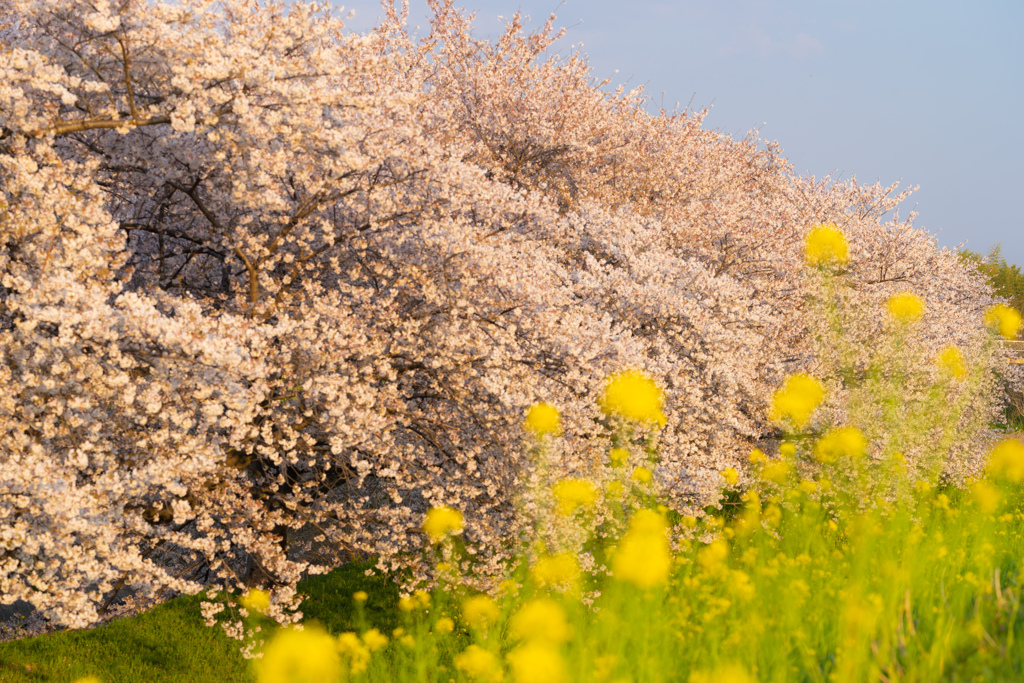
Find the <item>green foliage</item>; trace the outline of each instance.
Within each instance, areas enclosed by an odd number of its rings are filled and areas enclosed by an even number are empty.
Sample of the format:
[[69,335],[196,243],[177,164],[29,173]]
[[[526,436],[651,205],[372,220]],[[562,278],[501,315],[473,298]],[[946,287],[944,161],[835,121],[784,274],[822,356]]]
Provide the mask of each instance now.
[[968,250],[960,251],[961,261],[972,265],[987,278],[995,294],[1008,300],[1008,304],[1019,311],[1024,310],[1024,273],[1018,265],[1008,263],[1002,253],[1001,245],[996,245],[984,256],[979,253]]

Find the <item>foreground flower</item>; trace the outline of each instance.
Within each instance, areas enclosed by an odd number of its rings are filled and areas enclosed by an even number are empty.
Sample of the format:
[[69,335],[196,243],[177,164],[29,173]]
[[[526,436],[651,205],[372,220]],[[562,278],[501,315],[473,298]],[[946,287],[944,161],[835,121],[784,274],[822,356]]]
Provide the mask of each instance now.
[[423,526],[423,530],[428,536],[431,543],[436,544],[440,542],[451,533],[457,533],[463,530],[464,518],[461,512],[447,506],[440,506],[430,509],[427,513]]
[[1014,483],[1019,483],[1024,480],[1024,443],[1012,438],[1008,438],[996,445],[990,452],[986,470],[989,475],[996,478],[1002,478]]
[[241,598],[240,603],[250,614],[256,613],[265,614],[269,608],[270,602],[270,596],[268,592],[260,589],[252,589],[246,593],[246,595]]
[[636,512],[631,520],[629,529],[620,542],[613,556],[613,575],[619,580],[631,583],[643,589],[649,589],[666,583],[671,569],[672,559],[667,533],[668,525],[664,517],[651,510],[643,509]]
[[344,632],[337,637],[337,648],[347,666],[349,674],[357,674],[367,670],[371,657],[371,649],[354,632]]
[[497,623],[500,616],[500,609],[493,599],[489,595],[482,594],[465,599],[462,606],[462,616],[473,629],[484,630]]
[[589,481],[577,478],[569,478],[557,482],[552,489],[557,501],[557,513],[567,516],[573,514],[578,508],[590,508],[597,502],[598,492],[596,486]]
[[308,625],[301,630],[290,628],[280,629],[264,650],[262,658],[257,660],[255,665],[258,683],[319,683],[337,680],[342,672],[341,659],[338,650],[339,644],[333,637],[316,627]]
[[688,683],[755,683],[756,679],[740,666],[729,664],[712,671],[704,672],[694,672],[689,678]]
[[788,419],[799,429],[806,425],[814,411],[822,401],[825,395],[824,387],[820,381],[806,373],[799,373],[789,377],[780,389],[774,392],[769,418],[776,422],[781,422]]
[[504,673],[496,655],[491,652],[473,644],[454,658],[455,667],[469,678],[480,683],[501,683]]
[[725,480],[728,485],[733,486],[737,484],[739,479],[739,473],[734,467],[727,467],[719,473],[723,480]]
[[571,629],[564,610],[559,604],[549,599],[541,598],[526,603],[511,619],[509,625],[509,633],[513,639],[525,641],[536,641],[552,644],[560,644],[568,641],[571,635]]
[[561,431],[561,418],[558,410],[551,404],[542,402],[532,405],[528,411],[525,421],[525,426],[538,437],[550,434],[559,434]]
[[513,650],[507,657],[515,683],[560,683],[567,680],[565,664],[561,654],[552,644],[538,641],[531,641]]
[[907,324],[918,321],[923,317],[925,308],[923,300],[918,296],[910,292],[903,292],[889,298],[887,305],[888,313],[892,319],[901,324]]
[[531,569],[532,578],[540,585],[546,587],[558,587],[571,586],[578,581],[580,573],[579,563],[574,553],[566,552],[551,556],[540,557]]
[[950,375],[958,379],[962,379],[966,377],[968,373],[966,365],[962,354],[958,348],[954,346],[947,346],[942,348],[936,357],[935,361],[937,366]]
[[639,422],[652,422],[662,426],[668,421],[663,412],[663,391],[651,377],[637,370],[629,370],[611,376],[599,402],[602,411],[608,415],[616,415]]
[[817,443],[814,450],[815,456],[821,463],[828,463],[835,462],[838,458],[843,456],[855,458],[861,457],[866,453],[867,445],[867,439],[860,430],[854,427],[842,427],[829,430]]
[[1023,322],[1020,313],[1014,308],[1001,304],[996,304],[988,309],[984,316],[984,321],[987,326],[996,329],[1005,339],[1015,339]]
[[818,225],[812,228],[805,239],[805,262],[812,267],[818,267],[832,265],[845,265],[849,259],[849,248],[847,239],[841,230],[834,224],[828,223]]

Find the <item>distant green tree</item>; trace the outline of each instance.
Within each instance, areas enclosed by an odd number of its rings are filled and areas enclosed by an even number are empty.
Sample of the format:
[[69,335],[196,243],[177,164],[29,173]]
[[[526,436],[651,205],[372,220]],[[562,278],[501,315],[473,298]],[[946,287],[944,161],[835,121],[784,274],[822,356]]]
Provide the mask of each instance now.
[[968,250],[964,250],[960,252],[961,259],[966,263],[974,265],[980,273],[986,276],[996,295],[1008,299],[1008,304],[1020,311],[1024,311],[1024,273],[1018,265],[1008,263],[1002,253],[1001,244],[997,244],[985,255]]

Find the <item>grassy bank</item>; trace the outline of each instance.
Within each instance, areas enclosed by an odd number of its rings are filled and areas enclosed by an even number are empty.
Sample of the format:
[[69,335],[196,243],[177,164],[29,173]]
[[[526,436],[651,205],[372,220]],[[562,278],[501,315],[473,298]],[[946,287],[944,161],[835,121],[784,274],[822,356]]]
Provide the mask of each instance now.
[[[238,642],[227,637],[221,630],[205,627],[200,614],[198,597],[183,595],[138,616],[115,621],[97,629],[61,632],[0,644],[0,680],[5,683],[72,682],[87,676],[95,676],[105,683],[187,683],[214,681],[221,683],[247,682],[255,680],[249,665],[240,655]],[[309,597],[302,606],[308,622],[321,624],[336,632],[353,629],[352,593],[361,589],[373,598],[365,613],[367,622],[390,631],[398,620],[397,587],[380,577],[365,577],[365,564],[352,564],[325,576],[309,578],[299,586]]]

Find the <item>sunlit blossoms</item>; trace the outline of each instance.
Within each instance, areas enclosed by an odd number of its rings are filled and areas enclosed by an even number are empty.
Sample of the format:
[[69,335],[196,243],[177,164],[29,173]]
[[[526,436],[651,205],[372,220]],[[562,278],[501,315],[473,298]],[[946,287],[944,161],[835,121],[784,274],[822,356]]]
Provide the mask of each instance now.
[[[703,127],[704,110],[653,114],[642,89],[604,88],[580,53],[559,47],[554,17],[528,31],[517,14],[494,43],[474,38],[469,18],[447,0],[433,2],[428,41],[413,36],[399,4],[387,3],[379,25],[363,34],[349,32],[331,6],[239,0],[124,1],[0,0],[0,394],[0,596],[28,600],[53,622],[81,628],[107,618],[119,592],[155,596],[218,590],[204,607],[206,620],[242,634],[228,595],[267,590],[266,615],[284,624],[297,619],[299,577],[328,571],[353,553],[377,557],[380,569],[403,569],[411,581],[430,582],[456,533],[479,561],[479,589],[490,587],[509,560],[504,539],[529,532],[515,512],[517,485],[546,447],[556,481],[609,461],[621,476],[594,484],[617,500],[662,486],[676,511],[718,503],[730,467],[743,483],[751,449],[788,427],[832,420],[848,408],[846,378],[816,342],[819,325],[838,321],[812,313],[806,303],[843,278],[847,305],[877,312],[903,288],[941,306],[911,330],[924,349],[911,363],[934,374],[939,348],[954,343],[982,379],[996,366],[977,321],[993,297],[978,275],[897,210],[909,192],[846,180],[796,177],[777,146]],[[982,448],[964,448],[977,429],[946,448],[944,475],[959,481],[983,469]],[[767,407],[784,377],[817,375],[830,386],[829,405],[797,386]],[[880,341],[880,321],[861,316],[843,329],[862,346]],[[626,436],[658,439],[657,467]],[[1020,325],[1004,310],[992,322],[1007,337]],[[998,410],[997,398],[975,405],[972,425]],[[426,514],[446,500],[473,522],[464,532],[455,510]],[[565,499],[575,514],[588,507],[589,494]]]

